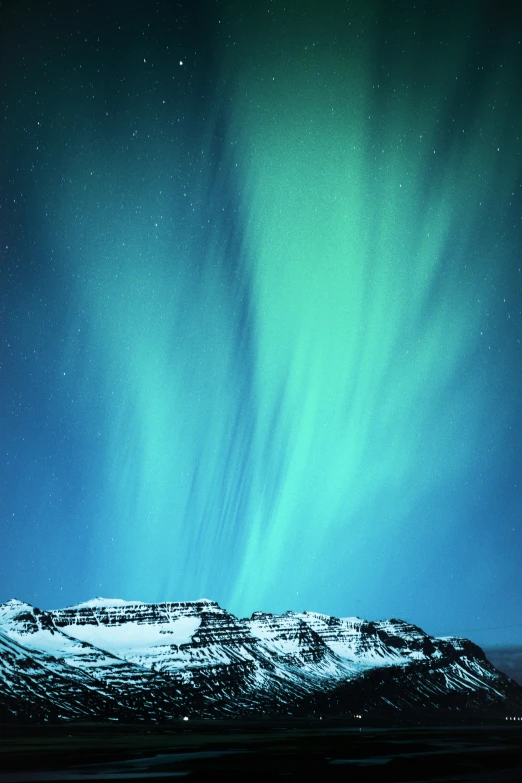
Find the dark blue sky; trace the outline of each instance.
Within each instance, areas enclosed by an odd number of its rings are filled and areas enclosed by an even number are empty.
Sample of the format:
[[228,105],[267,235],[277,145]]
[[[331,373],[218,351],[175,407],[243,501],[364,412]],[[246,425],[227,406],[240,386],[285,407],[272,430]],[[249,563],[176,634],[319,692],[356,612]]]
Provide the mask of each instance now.
[[0,179],[0,520],[3,545],[0,602],[15,596],[48,609],[101,594],[152,601],[211,597],[236,613],[309,609],[342,616],[403,617],[433,634],[465,633],[482,645],[508,648],[512,663],[522,642],[521,430],[521,171],[522,17],[508,3],[308,2],[43,3],[2,3],[2,175]]

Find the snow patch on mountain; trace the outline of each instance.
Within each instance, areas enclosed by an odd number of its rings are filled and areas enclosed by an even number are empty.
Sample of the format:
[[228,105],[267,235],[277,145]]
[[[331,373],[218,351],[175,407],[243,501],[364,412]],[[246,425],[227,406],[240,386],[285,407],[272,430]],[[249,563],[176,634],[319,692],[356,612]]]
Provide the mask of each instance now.
[[127,606],[142,605],[145,603],[141,601],[132,601],[116,598],[109,598],[97,597],[81,603],[65,608],[72,609],[95,608],[106,608]]
[[16,616],[24,612],[33,612],[33,607],[29,604],[16,599],[11,599],[4,604],[0,604],[0,624],[8,623],[11,620]]
[[131,621],[115,625],[106,624],[88,625],[73,624],[64,626],[61,630],[69,636],[120,656],[127,658],[130,653],[144,653],[154,647],[177,646],[190,643],[201,623],[201,618],[196,616],[183,616],[176,619],[156,624],[149,624]]

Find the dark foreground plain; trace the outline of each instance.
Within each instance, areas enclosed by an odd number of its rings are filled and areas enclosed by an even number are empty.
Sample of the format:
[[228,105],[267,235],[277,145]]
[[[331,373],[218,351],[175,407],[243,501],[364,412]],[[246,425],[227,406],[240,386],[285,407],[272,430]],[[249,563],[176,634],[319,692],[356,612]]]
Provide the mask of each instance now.
[[373,727],[355,724],[347,725],[341,720],[311,721],[291,719],[274,721],[188,721],[165,726],[106,724],[71,724],[32,726],[0,725],[0,783],[22,783],[34,781],[167,781],[185,777],[192,780],[294,777],[316,780],[375,781],[379,783],[430,781],[486,783],[522,783],[522,722],[493,725],[409,727]]

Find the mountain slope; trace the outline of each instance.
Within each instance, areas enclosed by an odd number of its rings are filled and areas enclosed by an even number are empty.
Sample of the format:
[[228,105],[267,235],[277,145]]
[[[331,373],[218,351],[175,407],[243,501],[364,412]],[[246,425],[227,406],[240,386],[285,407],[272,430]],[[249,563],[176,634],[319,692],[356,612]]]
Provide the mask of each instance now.
[[0,720],[112,719],[131,720],[161,720],[190,716],[303,715],[390,714],[404,717],[418,713],[505,712],[522,709],[522,687],[495,669],[478,646],[461,638],[433,639],[415,626],[399,620],[368,622],[359,618],[337,618],[310,612],[275,615],[259,612],[240,620],[210,600],[154,604],[97,598],[76,606],[47,612],[15,600],[0,606]]

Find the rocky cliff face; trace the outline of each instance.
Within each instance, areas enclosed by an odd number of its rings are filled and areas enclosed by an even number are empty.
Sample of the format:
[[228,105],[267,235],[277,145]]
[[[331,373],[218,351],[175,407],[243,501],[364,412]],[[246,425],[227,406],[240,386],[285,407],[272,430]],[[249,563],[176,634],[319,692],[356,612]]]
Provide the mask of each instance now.
[[340,619],[310,612],[275,615],[256,612],[251,618],[239,619],[209,600],[178,603],[147,604],[117,600],[96,599],[77,606],[55,611],[43,611],[16,600],[0,606],[0,720],[114,719],[127,720],[165,720],[184,716],[309,715],[381,715],[406,716],[415,713],[489,711],[505,714],[522,709],[522,687],[494,669],[478,646],[460,638],[432,639],[419,628],[399,620],[368,622],[359,618]]

